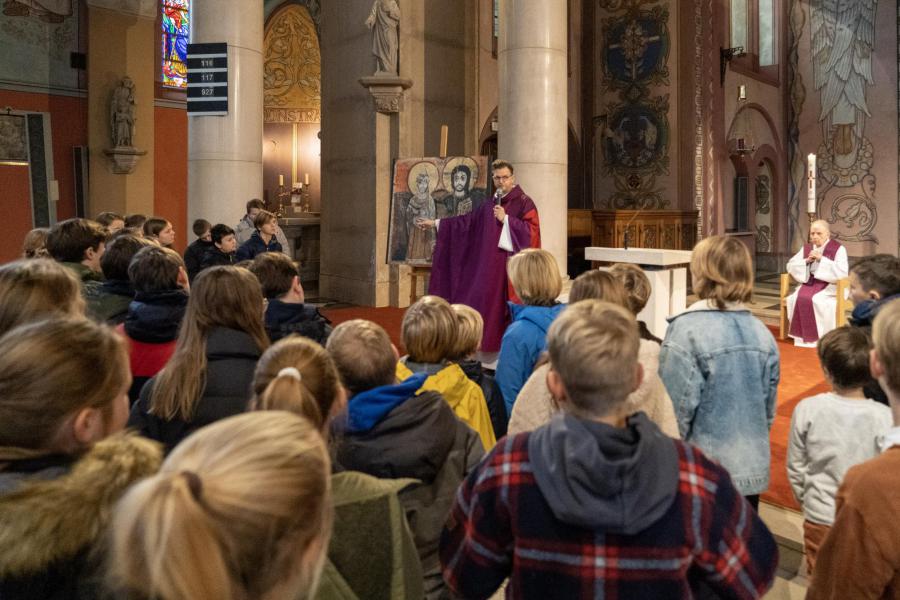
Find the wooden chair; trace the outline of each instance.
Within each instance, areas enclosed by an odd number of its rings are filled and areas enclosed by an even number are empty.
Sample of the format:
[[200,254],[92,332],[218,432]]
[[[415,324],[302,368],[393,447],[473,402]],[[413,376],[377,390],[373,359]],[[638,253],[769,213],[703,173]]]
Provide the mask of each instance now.
[[[847,323],[847,314],[848,310],[852,310],[852,303],[849,298],[849,278],[842,278],[836,282],[836,327],[841,327]],[[779,310],[780,314],[779,323],[779,339],[785,340],[789,325],[787,315],[787,305],[786,301],[791,292],[790,288],[792,279],[788,273],[782,273],[780,280],[780,297]]]

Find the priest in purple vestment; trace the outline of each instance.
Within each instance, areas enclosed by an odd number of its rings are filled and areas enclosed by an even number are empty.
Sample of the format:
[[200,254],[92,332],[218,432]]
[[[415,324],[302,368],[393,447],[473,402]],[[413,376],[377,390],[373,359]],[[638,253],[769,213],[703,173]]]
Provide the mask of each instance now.
[[818,339],[836,327],[836,282],[840,279],[848,276],[848,258],[846,248],[836,240],[830,238],[830,227],[825,220],[817,220],[810,225],[810,242],[791,258],[787,265],[787,272],[801,284],[786,300],[787,316],[791,323],[789,333],[794,340],[795,345],[805,347],[815,347]]
[[419,220],[418,225],[424,228],[437,227],[437,237],[432,263],[429,294],[440,296],[449,302],[469,305],[479,311],[484,321],[482,352],[495,353],[499,351],[502,335],[509,322],[508,300],[514,296],[508,281],[506,266],[508,258],[523,249],[540,247],[540,224],[536,205],[515,182],[513,165],[505,161],[497,160],[492,163],[493,178],[498,190],[492,202],[486,201],[469,214],[437,220]]

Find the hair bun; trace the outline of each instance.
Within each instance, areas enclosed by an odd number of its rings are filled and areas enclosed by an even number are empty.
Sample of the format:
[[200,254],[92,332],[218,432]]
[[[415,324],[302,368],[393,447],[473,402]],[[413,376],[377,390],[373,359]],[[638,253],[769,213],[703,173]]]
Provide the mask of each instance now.
[[294,367],[285,367],[278,372],[277,377],[287,376],[292,378],[298,381],[298,382],[302,381],[302,376],[298,369]]

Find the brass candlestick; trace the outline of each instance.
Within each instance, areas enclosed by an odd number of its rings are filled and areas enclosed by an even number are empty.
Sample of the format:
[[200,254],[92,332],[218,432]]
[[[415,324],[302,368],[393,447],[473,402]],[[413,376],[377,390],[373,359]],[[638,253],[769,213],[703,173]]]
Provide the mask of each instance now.
[[310,185],[305,183],[301,191],[301,212],[306,213],[311,212],[310,202],[311,196],[309,189]]
[[281,218],[284,216],[284,210],[285,198],[290,199],[290,191],[283,185],[278,185],[278,191],[276,195],[278,204],[277,208],[275,212],[276,217]]

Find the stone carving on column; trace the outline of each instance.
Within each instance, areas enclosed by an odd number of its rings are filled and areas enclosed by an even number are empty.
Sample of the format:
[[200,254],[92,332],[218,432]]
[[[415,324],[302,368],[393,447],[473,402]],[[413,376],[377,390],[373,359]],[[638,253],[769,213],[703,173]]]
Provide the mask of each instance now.
[[365,23],[368,28],[373,30],[373,53],[376,59],[376,68],[375,75],[397,76],[399,72],[398,67],[399,37],[399,25],[401,14],[397,0],[374,0],[370,14]]
[[404,107],[404,91],[412,86],[412,80],[383,74],[361,78],[359,81],[362,86],[368,89],[374,100],[375,111],[384,114],[392,114],[401,112]]
[[140,157],[146,154],[146,151],[139,150],[133,146],[135,127],[135,87],[131,77],[125,76],[113,91],[110,103],[110,121],[111,139],[113,148],[104,150],[104,154],[109,158],[112,172],[118,174],[129,174],[133,172]]

